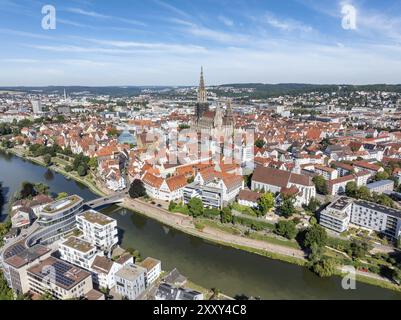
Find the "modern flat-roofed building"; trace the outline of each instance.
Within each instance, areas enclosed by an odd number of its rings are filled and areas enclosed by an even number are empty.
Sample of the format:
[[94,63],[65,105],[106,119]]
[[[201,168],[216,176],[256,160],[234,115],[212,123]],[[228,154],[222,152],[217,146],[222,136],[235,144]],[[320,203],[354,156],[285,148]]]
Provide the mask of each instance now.
[[352,212],[351,217],[351,223],[355,224],[359,226],[367,228],[394,238],[399,238],[400,234],[401,222],[401,210],[397,210],[370,202],[361,200],[353,202]]
[[147,270],[144,268],[134,264],[129,264],[120,269],[115,275],[116,286],[115,289],[118,294],[131,300],[137,299],[139,295],[143,293],[146,288],[146,283],[145,279]]
[[102,250],[109,251],[118,243],[118,238],[117,221],[99,212],[92,210],[88,210],[81,214],[76,217],[77,224],[79,230],[83,232],[83,237],[98,248]]
[[356,200],[345,197],[341,197],[328,206],[328,207],[321,212],[320,221],[321,225],[338,232],[342,232],[347,230],[349,225],[352,225],[368,229],[385,235],[394,239],[398,239],[400,237],[401,229],[401,210],[399,210],[362,200]]
[[380,180],[382,181],[377,181],[366,185],[370,192],[375,192],[379,194],[383,193],[387,191],[392,192],[394,189],[394,181],[390,180]]
[[93,289],[91,273],[69,263],[54,257],[49,257],[38,264],[32,267],[27,270],[29,287],[31,292],[41,295],[47,293],[52,295],[56,299],[64,300],[84,297],[88,293]]
[[59,251],[61,256],[60,258],[73,264],[83,268],[89,270],[91,265],[97,254],[97,248],[89,242],[79,238],[71,236],[73,237],[70,237],[59,245]]
[[27,244],[31,246],[36,243],[46,244],[51,243],[59,239],[74,228],[76,224],[75,216],[80,212],[84,202],[83,198],[76,195],[73,195],[66,198],[48,204],[42,208],[38,214],[39,217],[37,221],[38,226],[38,230],[27,238]]
[[319,223],[323,226],[336,232],[341,233],[347,230],[349,225],[351,213],[352,205],[352,199],[345,197],[341,197],[333,202],[320,213]]
[[147,257],[146,259],[142,261],[139,265],[147,270],[146,275],[146,287],[147,287],[156,281],[160,276],[162,270],[161,269],[161,261],[158,260],[150,257]]
[[223,201],[222,190],[218,188],[200,185],[197,181],[186,186],[183,190],[183,199],[186,204],[193,198],[198,198],[202,200],[204,207],[216,208],[221,209],[223,206]]
[[30,248],[26,248],[21,244],[18,243],[10,248],[6,254],[6,258],[3,262],[4,277],[7,281],[10,288],[17,294],[24,294],[29,291],[29,287],[27,277],[27,270],[31,267],[39,263],[50,256],[51,250],[44,246],[40,245],[36,245]]

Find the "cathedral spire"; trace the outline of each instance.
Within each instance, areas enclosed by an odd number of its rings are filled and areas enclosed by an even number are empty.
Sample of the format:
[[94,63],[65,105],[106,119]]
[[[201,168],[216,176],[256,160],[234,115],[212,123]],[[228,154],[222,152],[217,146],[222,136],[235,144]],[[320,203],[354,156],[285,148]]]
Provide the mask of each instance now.
[[198,96],[198,102],[201,103],[206,103],[207,101],[207,95],[205,85],[203,70],[203,67],[201,67],[200,84],[199,83]]

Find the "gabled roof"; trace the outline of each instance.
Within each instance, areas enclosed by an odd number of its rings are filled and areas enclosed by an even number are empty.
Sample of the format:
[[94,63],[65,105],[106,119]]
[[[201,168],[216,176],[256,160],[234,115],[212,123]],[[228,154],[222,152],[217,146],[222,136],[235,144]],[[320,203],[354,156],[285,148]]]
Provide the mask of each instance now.
[[258,166],[255,170],[252,179],[254,181],[272,185],[282,188],[286,188],[290,182],[291,183],[306,186],[313,186],[313,184],[310,177],[282,170],[266,167],[262,167]]
[[164,179],[160,177],[158,177],[152,174],[147,172],[142,179],[144,183],[149,185],[155,188],[160,188],[163,183]]

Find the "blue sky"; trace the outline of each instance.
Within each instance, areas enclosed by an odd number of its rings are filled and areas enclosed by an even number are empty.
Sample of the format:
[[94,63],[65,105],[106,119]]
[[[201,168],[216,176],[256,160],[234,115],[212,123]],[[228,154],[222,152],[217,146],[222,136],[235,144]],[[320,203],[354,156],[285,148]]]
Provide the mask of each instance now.
[[[256,82],[273,83],[295,82],[302,83],[348,83],[355,84],[378,83],[401,83],[401,1],[397,0],[158,0],[76,0],[50,1],[28,0],[0,0],[0,86],[21,85],[194,85],[198,82],[200,66],[204,65],[207,84]],[[56,30],[42,30],[42,7],[49,4],[56,8]],[[351,30],[342,28],[342,9],[344,5],[352,5],[356,10],[356,29]]]

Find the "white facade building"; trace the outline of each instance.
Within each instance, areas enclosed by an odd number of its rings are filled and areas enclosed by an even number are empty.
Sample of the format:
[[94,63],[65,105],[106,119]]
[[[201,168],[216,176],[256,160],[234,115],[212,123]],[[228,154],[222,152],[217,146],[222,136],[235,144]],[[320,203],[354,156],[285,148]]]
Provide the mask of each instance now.
[[118,238],[117,221],[105,215],[93,210],[89,210],[77,216],[76,217],[78,229],[83,232],[83,237],[98,248],[102,250],[108,251],[112,249],[118,242]]
[[141,267],[134,264],[129,264],[120,269],[115,275],[116,286],[115,289],[118,294],[131,300],[135,300],[146,288],[146,280],[145,282],[146,274],[146,269]]
[[162,271],[161,266],[161,261],[155,259],[150,257],[148,257],[139,264],[139,265],[147,270],[146,277],[146,287],[147,287],[152,284],[159,278]]
[[83,268],[90,271],[90,267],[97,254],[97,248],[89,242],[79,238],[75,237],[70,237],[59,245],[60,258],[73,264]]

